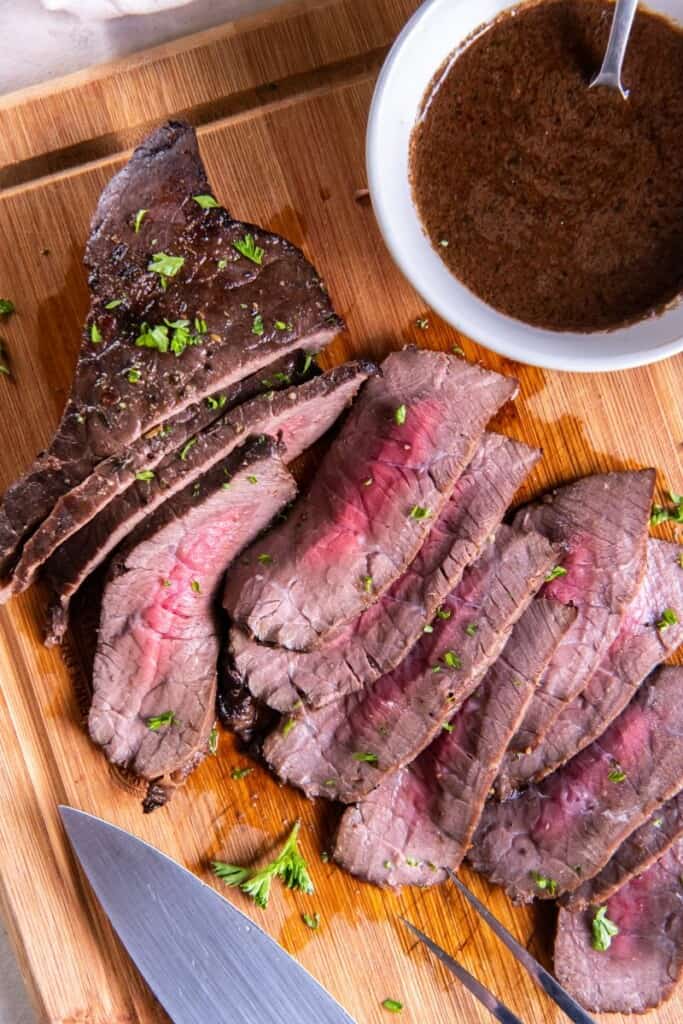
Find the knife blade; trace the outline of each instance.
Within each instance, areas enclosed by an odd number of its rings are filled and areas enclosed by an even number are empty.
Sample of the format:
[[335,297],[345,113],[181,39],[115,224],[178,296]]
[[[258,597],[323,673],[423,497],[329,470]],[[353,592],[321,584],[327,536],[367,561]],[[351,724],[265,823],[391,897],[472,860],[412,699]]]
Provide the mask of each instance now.
[[59,810],[69,839],[98,899],[113,926],[146,981],[175,1024],[235,1024],[277,1024],[295,1020],[304,1024],[356,1024],[331,995],[266,933],[206,884],[161,852],[119,828],[75,808],[60,806]]
[[521,1020],[463,966],[419,929],[401,916],[402,922],[444,965],[477,999],[492,1015],[501,1024],[524,1024]]
[[558,982],[512,935],[451,870],[446,869],[451,880],[476,911],[519,961],[539,987],[550,997],[573,1024],[596,1024],[594,1018],[589,1015]]

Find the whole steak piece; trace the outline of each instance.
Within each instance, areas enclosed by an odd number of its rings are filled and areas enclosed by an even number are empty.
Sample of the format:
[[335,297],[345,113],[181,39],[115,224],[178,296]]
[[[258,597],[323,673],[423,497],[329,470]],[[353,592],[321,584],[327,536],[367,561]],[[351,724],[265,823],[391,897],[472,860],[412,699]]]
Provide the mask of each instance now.
[[55,501],[90,474],[99,461],[120,452],[140,436],[192,404],[253,373],[294,347],[316,352],[337,332],[340,324],[316,272],[297,248],[278,236],[235,220],[213,199],[192,127],[182,122],[169,122],[152,132],[103,191],[94,216],[85,255],[92,298],[70,397],[53,441],[24,477],[8,489],[0,506],[0,578],[9,575],[22,542],[52,509]]
[[540,451],[495,433],[485,433],[473,459],[457,483],[440,517],[432,526],[415,559],[388,591],[332,640],[311,652],[299,652],[260,644],[237,626],[231,629],[230,647],[235,669],[254,698],[285,714],[301,699],[315,707],[362,688],[397,665],[416,642],[442,602],[459,581],[466,566],[474,560],[501,521],[516,492],[540,456]]
[[655,470],[590,475],[555,491],[538,503],[520,511],[515,519],[516,528],[536,530],[569,548],[563,564],[566,573],[548,584],[546,596],[577,607],[578,613],[574,625],[558,648],[530,704],[522,724],[511,745],[512,751],[527,752],[539,744],[559,715],[586,686],[618,632],[624,613],[638,591],[645,572],[648,529],[655,482]]
[[[683,972],[683,901],[681,894],[683,871],[683,839],[679,839],[648,871],[633,880],[610,899],[605,908],[593,907],[577,914],[560,909],[554,952],[555,972],[559,980],[587,1010],[602,1013],[643,1013],[658,1006],[671,995]],[[607,949],[599,950],[593,947],[593,931],[596,914],[604,910],[604,916],[618,928]]]
[[546,899],[571,893],[603,869],[622,842],[646,821],[655,809],[683,789],[683,668],[664,667],[646,681],[626,709],[597,740],[552,775],[514,799],[501,804],[490,802],[486,807],[468,858],[472,866],[494,883],[502,885],[516,902],[529,902],[535,898]]
[[225,606],[233,618],[258,640],[296,650],[311,650],[376,602],[414,559],[435,519],[441,514],[457,480],[473,456],[489,418],[518,391],[516,382],[446,354],[409,348],[389,355],[382,365],[382,375],[368,383],[335,443],[331,446],[307,496],[267,540],[272,561],[255,573],[248,555],[226,585]]
[[227,567],[236,556],[296,494],[295,482],[281,460],[281,447],[269,438],[251,442],[204,476],[199,496],[191,486],[170,500],[138,531],[112,564],[104,593],[93,677],[94,694],[89,719],[90,734],[112,763],[125,767],[151,783],[145,809],[160,805],[208,753],[214,719],[219,632],[215,602]]

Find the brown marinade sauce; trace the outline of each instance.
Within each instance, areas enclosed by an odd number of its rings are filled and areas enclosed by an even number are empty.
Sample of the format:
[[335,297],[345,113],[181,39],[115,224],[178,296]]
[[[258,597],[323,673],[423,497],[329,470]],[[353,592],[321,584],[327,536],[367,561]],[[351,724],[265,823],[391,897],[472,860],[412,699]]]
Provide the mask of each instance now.
[[428,236],[452,272],[477,295],[502,312],[525,322],[557,330],[589,331],[612,328],[639,319],[671,302],[683,288],[683,31],[642,9],[637,16],[624,70],[624,82],[632,90],[627,101],[611,90],[586,88],[604,56],[613,9],[607,0],[542,0],[502,16],[469,44],[435,82],[412,141],[411,172],[415,198]]

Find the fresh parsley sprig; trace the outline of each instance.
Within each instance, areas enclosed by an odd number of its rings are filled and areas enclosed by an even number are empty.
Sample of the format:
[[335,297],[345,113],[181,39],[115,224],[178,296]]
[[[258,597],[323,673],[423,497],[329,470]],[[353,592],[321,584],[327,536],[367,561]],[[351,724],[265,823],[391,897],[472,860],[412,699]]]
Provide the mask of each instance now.
[[301,822],[297,820],[284,846],[275,859],[260,869],[251,869],[216,861],[212,865],[213,873],[229,886],[238,887],[260,907],[264,909],[268,906],[272,883],[275,878],[280,878],[287,888],[300,891],[310,895],[315,891],[306,862],[299,849],[298,840]]
[[679,524],[683,524],[683,495],[669,491],[669,497],[674,507],[668,507],[657,505],[653,505],[650,521],[651,525],[656,526],[669,521]]
[[258,246],[255,242],[254,237],[251,233],[247,233],[242,239],[237,239],[232,243],[235,250],[243,256],[259,266],[263,264],[264,249]]
[[592,948],[597,951],[604,952],[608,950],[611,944],[613,938],[619,934],[619,927],[606,916],[607,908],[608,907],[604,906],[597,909],[592,921]]

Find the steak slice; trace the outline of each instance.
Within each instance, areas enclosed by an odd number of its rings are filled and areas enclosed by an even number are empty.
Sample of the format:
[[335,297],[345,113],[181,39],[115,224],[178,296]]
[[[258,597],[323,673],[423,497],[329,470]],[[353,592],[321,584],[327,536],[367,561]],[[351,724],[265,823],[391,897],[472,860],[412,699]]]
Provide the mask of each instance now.
[[[599,736],[626,706],[643,680],[683,642],[683,570],[679,562],[681,550],[677,545],[651,539],[648,543],[648,559],[646,575],[634,600],[627,610],[616,638],[584,691],[562,711],[540,744],[528,755],[508,754],[496,784],[496,793],[503,799],[529,781],[538,781],[558,768]],[[678,611],[680,621],[662,629],[656,627],[667,607]]]
[[457,870],[467,850],[510,737],[521,719],[535,686],[561,638],[574,620],[575,610],[556,602],[539,599],[533,601],[514,627],[508,643],[479,686],[448,724],[448,728],[411,764],[390,775],[356,807],[348,808],[342,817],[334,853],[335,860],[354,875],[380,885],[431,885],[445,880],[444,867]]
[[[299,250],[280,237],[234,220],[218,205],[206,209],[192,198],[211,194],[194,131],[188,124],[170,121],[154,131],[104,189],[95,212],[85,254],[91,293],[91,304],[70,396],[55,438],[23,478],[9,488],[0,507],[0,578],[9,575],[21,543],[52,509],[57,499],[83,480],[101,460],[121,452],[139,436],[189,406],[270,364],[277,356],[295,348],[317,351],[335,334],[340,325],[318,276]],[[165,277],[149,268],[156,253],[176,258]],[[235,242],[254,256],[250,260],[235,248]],[[145,331],[158,329],[153,337]]]
[[311,368],[314,364],[300,351],[293,351],[260,372],[230,386],[223,392],[188,407],[135,441],[123,451],[100,462],[86,479],[60,498],[52,511],[25,544],[8,586],[0,589],[0,603],[29,586],[34,580],[41,566],[56,549],[89,521],[116,496],[135,483],[140,474],[147,474],[156,468],[164,457],[181,447],[191,438],[237,406],[265,392],[282,389],[292,383],[300,383],[305,375],[299,373],[297,368]]
[[655,811],[649,820],[626,839],[607,864],[595,877],[584,882],[565,902],[569,909],[573,911],[603,904],[633,878],[643,873],[683,836],[683,791]]
[[501,804],[488,803],[468,857],[473,867],[493,882],[504,886],[515,901],[526,902],[570,893],[602,869],[622,842],[651,816],[654,810],[683,789],[683,668],[663,668],[645,682],[626,709],[599,738],[559,770],[518,797]]
[[69,602],[84,580],[128,534],[132,528],[175,493],[197,479],[212,466],[224,458],[250,435],[265,433],[281,435],[286,446],[286,460],[291,461],[321,436],[338,417],[357,392],[364,381],[377,370],[373,363],[353,362],[336,368],[298,387],[264,395],[236,408],[211,428],[185,444],[180,450],[166,456],[158,466],[152,479],[137,481],[112,501],[54,553],[46,565],[46,575],[54,595],[47,643],[59,642],[64,633]]
[[389,355],[382,365],[382,376],[371,381],[323,462],[307,497],[267,541],[274,560],[255,574],[249,555],[227,584],[224,607],[259,640],[296,650],[310,650],[376,602],[415,557],[435,518],[439,516],[464,468],[470,461],[491,415],[518,390],[515,382],[445,354],[409,348]]
[[443,725],[471,693],[504,646],[515,622],[523,613],[557,556],[557,550],[543,537],[501,526],[475,563],[466,570],[460,584],[443,603],[430,633],[425,633],[404,661],[393,671],[363,690],[313,712],[301,707],[263,745],[266,759],[282,779],[299,787],[309,796],[324,796],[352,803],[375,788],[388,774],[413,760],[440,732]]
[[230,647],[236,671],[256,699],[285,714],[302,698],[316,708],[357,690],[394,668],[421,636],[425,625],[431,621],[440,603],[458,583],[466,566],[476,558],[488,536],[495,530],[519,487],[541,455],[538,450],[497,434],[485,434],[468,468],[460,477],[442,513],[429,532],[415,559],[388,591],[331,641],[311,652],[299,652],[260,644],[237,626],[231,629]]
[[113,562],[105,588],[93,674],[94,695],[89,718],[90,736],[103,748],[110,762],[124,767],[150,782],[149,807],[158,806],[209,752],[210,733],[215,719],[216,664],[219,651],[218,615],[215,601],[225,570],[235,556],[296,495],[296,484],[280,459],[283,447],[266,438],[249,443],[204,476],[199,497],[191,486],[172,498],[140,529]]
[[683,874],[683,839],[679,839],[656,864],[645,873],[630,882],[607,902],[606,917],[620,929],[605,952],[596,951],[592,945],[592,924],[596,908],[579,913],[560,910],[554,951],[555,972],[560,983],[588,1010],[598,1012],[643,1013],[658,1006],[672,994],[683,969],[683,900],[681,896],[681,878]]
[[511,745],[513,751],[528,752],[539,744],[561,712],[584,689],[618,632],[623,614],[637,592],[645,572],[647,534],[655,481],[655,470],[589,476],[559,489],[517,515],[515,525],[521,529],[533,529],[569,547],[563,564],[567,574],[548,584],[547,596],[567,604],[574,604],[579,612],[574,626],[556,652],[528,709],[523,723]]

